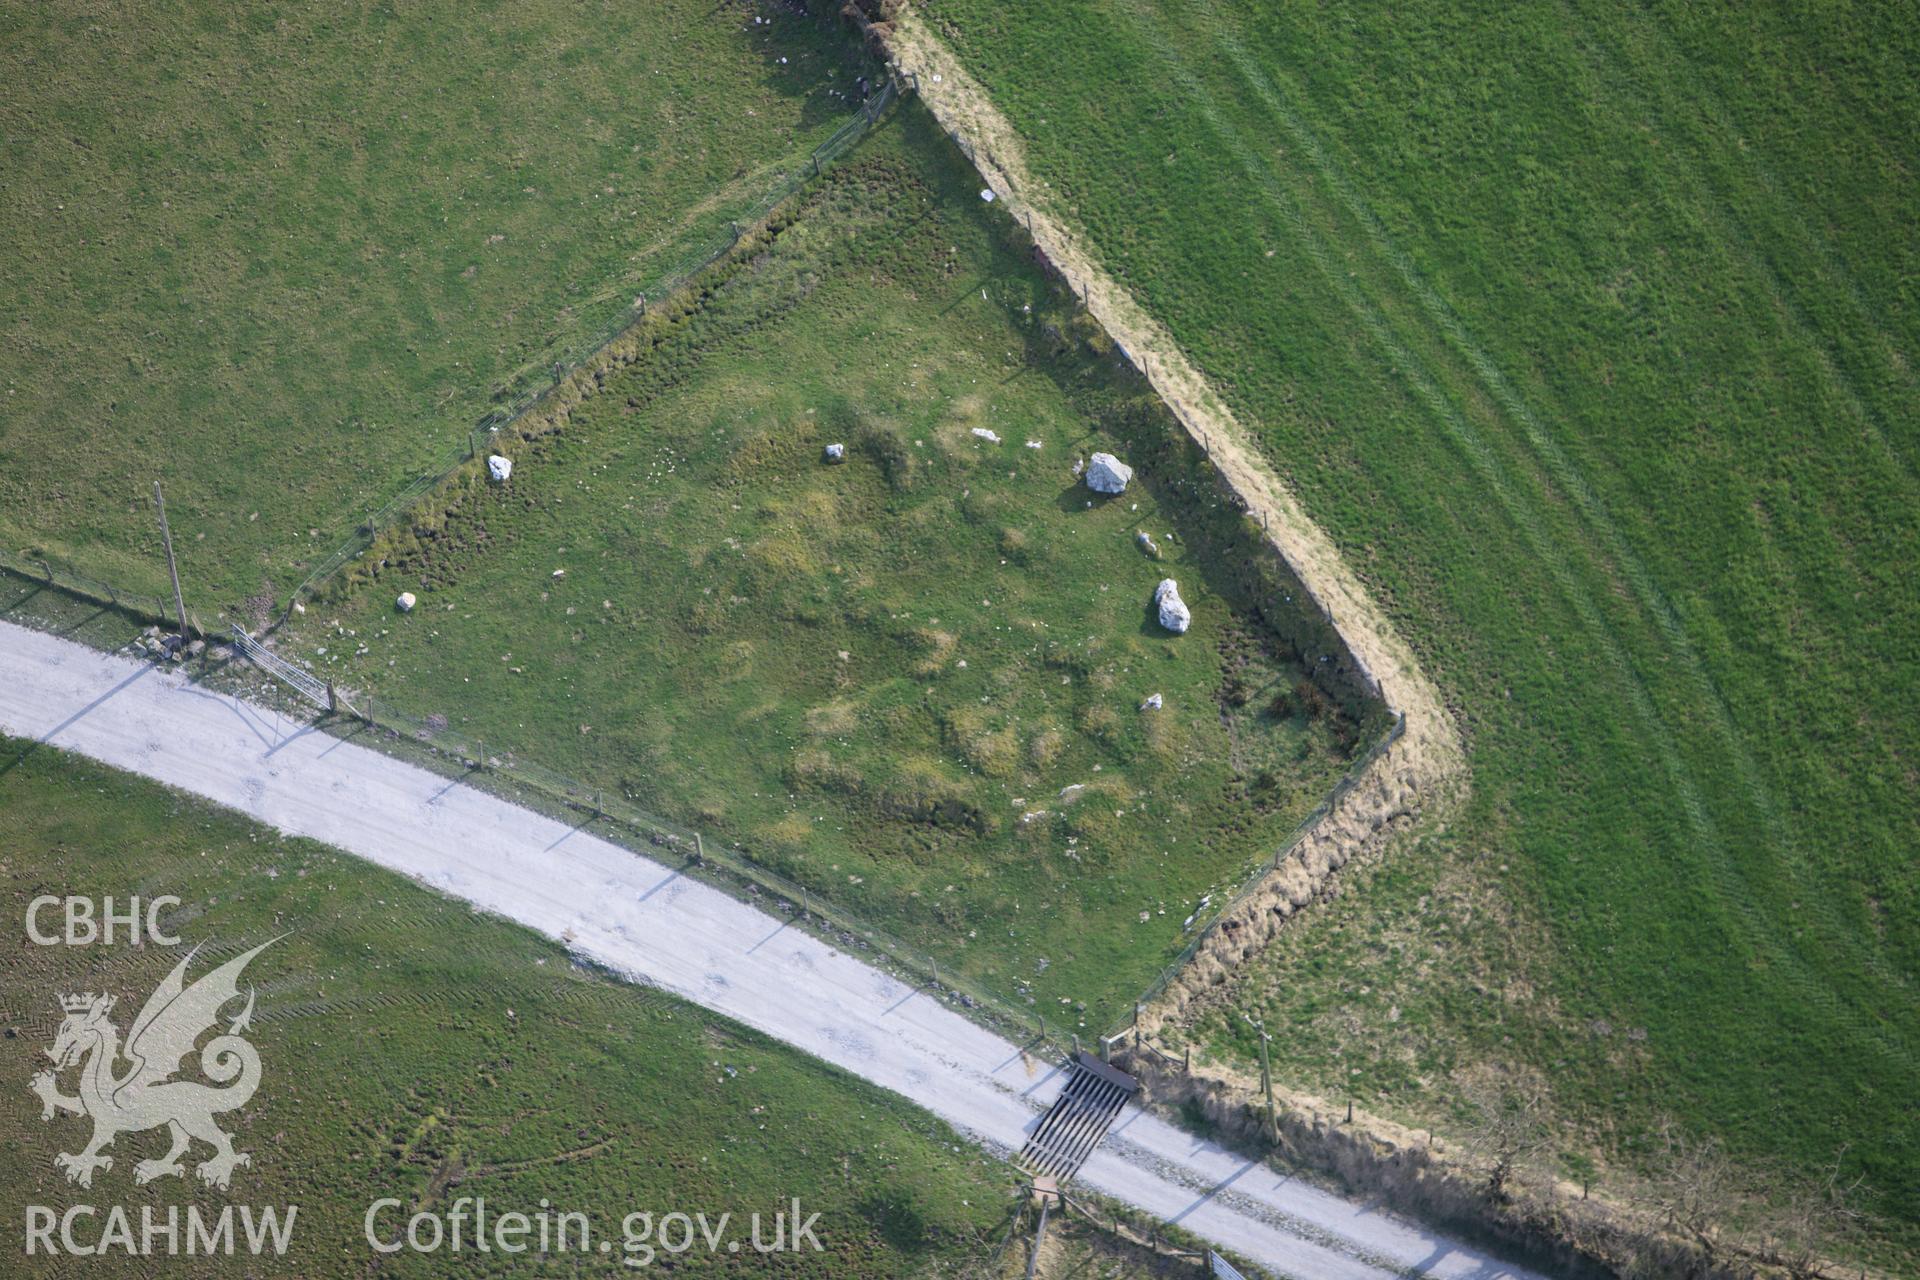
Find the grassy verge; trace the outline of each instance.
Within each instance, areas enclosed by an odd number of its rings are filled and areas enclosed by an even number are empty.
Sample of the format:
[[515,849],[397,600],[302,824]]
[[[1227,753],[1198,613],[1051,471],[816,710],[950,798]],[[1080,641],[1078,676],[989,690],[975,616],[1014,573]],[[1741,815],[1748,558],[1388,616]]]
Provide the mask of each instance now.
[[[519,443],[509,485],[467,476],[371,558],[351,591],[313,606],[285,641],[325,674],[573,776],[730,844],[1000,991],[1036,999],[1055,1023],[1101,1030],[1185,941],[1188,916],[1240,883],[1331,785],[1363,730],[1324,695],[1275,632],[1287,612],[1253,564],[1243,525],[1131,373],[1085,345],[1069,312],[975,193],[964,166],[917,108],[902,113],[677,312],[651,321],[636,361],[614,370],[559,431]],[[1105,448],[1139,469],[1125,495],[1100,499],[1075,478],[1074,463]],[[1159,627],[1149,597],[1170,575],[1195,614],[1191,632],[1175,637]],[[847,445],[844,466],[821,460],[827,443]],[[398,591],[417,593],[417,610],[395,614]]]
[[[1283,1069],[1313,1088],[1446,1123],[1456,1068],[1489,1061],[1549,1078],[1572,1145],[1635,1160],[1665,1114],[1729,1142],[1747,1162],[1863,1174],[1889,1250],[1911,1249],[1920,1212],[1911,1065],[1920,1049],[1920,884],[1913,862],[1920,600],[1905,577],[1917,547],[1913,301],[1916,106],[1909,24],[1862,6],[1822,14],[1576,5],[1466,13],[1443,4],[1369,14],[1222,3],[995,4],[936,0],[928,9],[1030,143],[1029,165],[1211,375],[1380,595],[1456,704],[1473,752],[1474,801],[1451,831],[1304,925],[1244,987],[1240,1003],[1295,1031],[1274,1046]],[[1245,1063],[1255,1047],[1241,1019],[1223,1014],[1199,1032]]]
[[[602,1233],[636,1210],[765,1213],[793,1195],[823,1215],[816,1230],[826,1252],[762,1260],[793,1276],[949,1275],[983,1254],[1007,1204],[1007,1174],[940,1123],[871,1088],[681,1002],[574,967],[562,947],[311,842],[284,839],[241,818],[51,750],[0,739],[0,880],[14,913],[13,959],[0,974],[1,1051],[16,1087],[0,1103],[0,1202],[10,1223],[22,1223],[25,1204],[198,1204],[211,1213],[227,1202],[300,1205],[294,1247],[278,1265],[245,1258],[202,1260],[207,1274],[363,1275],[374,1259],[361,1234],[366,1206],[382,1196],[445,1212],[457,1196],[485,1196],[495,1210],[536,1208],[541,1198],[589,1214]],[[179,895],[184,941],[227,947],[285,933],[248,971],[260,986],[253,1033],[266,1073],[253,1103],[221,1118],[253,1160],[226,1196],[169,1178],[136,1189],[131,1165],[165,1146],[162,1134],[123,1134],[90,1192],[68,1187],[51,1163],[55,1151],[78,1149],[85,1123],[67,1115],[47,1125],[23,1082],[43,1067],[62,992],[103,989],[118,996],[121,1026],[181,954],[164,948],[26,946],[23,904],[40,894]],[[448,1259],[403,1253],[380,1261],[383,1275],[443,1274]],[[740,1260],[686,1255],[677,1270],[736,1273]],[[15,1258],[14,1274],[65,1274],[70,1262]],[[468,1274],[495,1274],[503,1260],[467,1254]],[[578,1260],[556,1255],[539,1263],[570,1275]]]
[[10,248],[0,272],[10,303],[0,371],[0,539],[44,548],[128,589],[155,591],[164,583],[149,506],[152,479],[165,480],[190,597],[207,609],[278,590],[493,403],[629,312],[637,295],[769,190],[850,112],[862,72],[833,16],[806,17],[788,6],[670,0],[644,7],[564,4],[232,6],[175,0],[138,9],[17,7],[0,20],[0,224]]

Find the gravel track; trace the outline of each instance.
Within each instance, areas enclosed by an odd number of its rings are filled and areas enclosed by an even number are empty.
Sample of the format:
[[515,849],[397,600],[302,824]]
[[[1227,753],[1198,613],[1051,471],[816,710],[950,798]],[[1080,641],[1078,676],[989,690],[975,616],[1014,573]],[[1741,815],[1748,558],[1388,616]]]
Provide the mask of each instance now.
[[[1015,1149],[1059,1088],[1061,1072],[926,995],[754,907],[580,829],[323,732],[313,725],[190,682],[177,673],[0,621],[0,731],[81,754],[227,806],[286,833],[320,840],[558,939],[600,964],[739,1021],[916,1102],[996,1152]],[[1131,1107],[1079,1181],[1173,1222],[1284,1275],[1310,1280],[1377,1280],[1406,1273],[1475,1280],[1531,1275],[1372,1206],[1344,1200],[1183,1132]]]

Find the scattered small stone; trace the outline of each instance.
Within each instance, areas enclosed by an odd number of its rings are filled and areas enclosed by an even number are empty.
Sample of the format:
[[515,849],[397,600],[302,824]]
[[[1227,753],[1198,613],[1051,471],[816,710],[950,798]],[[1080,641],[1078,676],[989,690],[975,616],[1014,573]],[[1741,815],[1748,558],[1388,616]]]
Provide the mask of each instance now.
[[195,639],[186,646],[186,652],[189,657],[197,657],[204,653],[207,647],[206,642],[201,639]]
[[995,193],[989,188],[981,189],[980,196],[983,202],[992,203],[996,198]]
[[488,458],[487,466],[490,480],[496,483],[503,483],[510,477],[513,466],[511,460],[502,455],[494,454]]
[[846,449],[844,443],[828,443],[824,450],[824,460],[830,464],[836,464],[843,463],[846,458]]
[[566,575],[566,571],[563,567],[552,571],[551,577],[555,579],[563,579]]
[[995,444],[1001,443],[1001,438],[991,429],[976,427],[970,432],[974,436]]
[[1085,471],[1087,486],[1097,492],[1108,494],[1117,494],[1123,492],[1133,476],[1133,470],[1109,453],[1096,452],[1092,456]]
[[1191,623],[1191,612],[1179,595],[1176,580],[1169,578],[1161,580],[1154,593],[1153,602],[1157,606],[1159,623],[1167,630],[1176,634],[1185,634]]
[[1042,449],[1043,445],[1041,441],[1029,439],[1025,443],[1025,447],[1029,449],[1036,450]]
[[414,608],[417,602],[415,594],[411,592],[401,592],[396,599],[396,608],[403,613],[410,613]]
[[1136,541],[1145,553],[1157,560],[1160,555],[1160,549],[1153,539],[1150,533],[1141,529],[1136,535]]
[[1140,710],[1160,710],[1163,706],[1163,695],[1156,692],[1145,699],[1140,705]]

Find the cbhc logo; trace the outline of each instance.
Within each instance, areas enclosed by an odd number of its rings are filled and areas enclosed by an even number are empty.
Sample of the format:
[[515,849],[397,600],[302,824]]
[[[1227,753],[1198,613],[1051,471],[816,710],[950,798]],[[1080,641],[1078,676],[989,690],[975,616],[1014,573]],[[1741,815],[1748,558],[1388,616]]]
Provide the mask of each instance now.
[[[178,946],[181,938],[161,932],[159,921],[163,909],[180,906],[181,899],[167,894],[149,900],[143,916],[140,896],[131,897],[122,911],[115,911],[115,900],[111,895],[100,900],[97,911],[95,901],[88,897],[43,895],[30,901],[26,918],[28,937],[37,945],[87,946],[98,942],[104,945],[114,945],[117,927],[132,945],[139,946],[146,940],[165,946]],[[64,930],[56,934],[43,933],[40,922],[42,911],[56,907],[62,908]]]

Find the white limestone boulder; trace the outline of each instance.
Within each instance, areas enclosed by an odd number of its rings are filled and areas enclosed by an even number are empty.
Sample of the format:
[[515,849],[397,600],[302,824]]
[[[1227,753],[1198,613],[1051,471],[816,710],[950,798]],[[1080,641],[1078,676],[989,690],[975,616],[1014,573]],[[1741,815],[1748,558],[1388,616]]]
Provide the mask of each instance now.
[[503,483],[510,477],[513,466],[511,460],[502,455],[494,454],[489,457],[487,463],[489,478],[492,482]]
[[1176,580],[1169,578],[1160,581],[1152,599],[1158,610],[1158,619],[1162,627],[1175,634],[1185,634],[1191,623],[1191,612],[1179,595]]
[[1092,455],[1085,472],[1086,484],[1094,491],[1105,494],[1119,494],[1125,490],[1133,475],[1133,469],[1109,453],[1097,452]]

